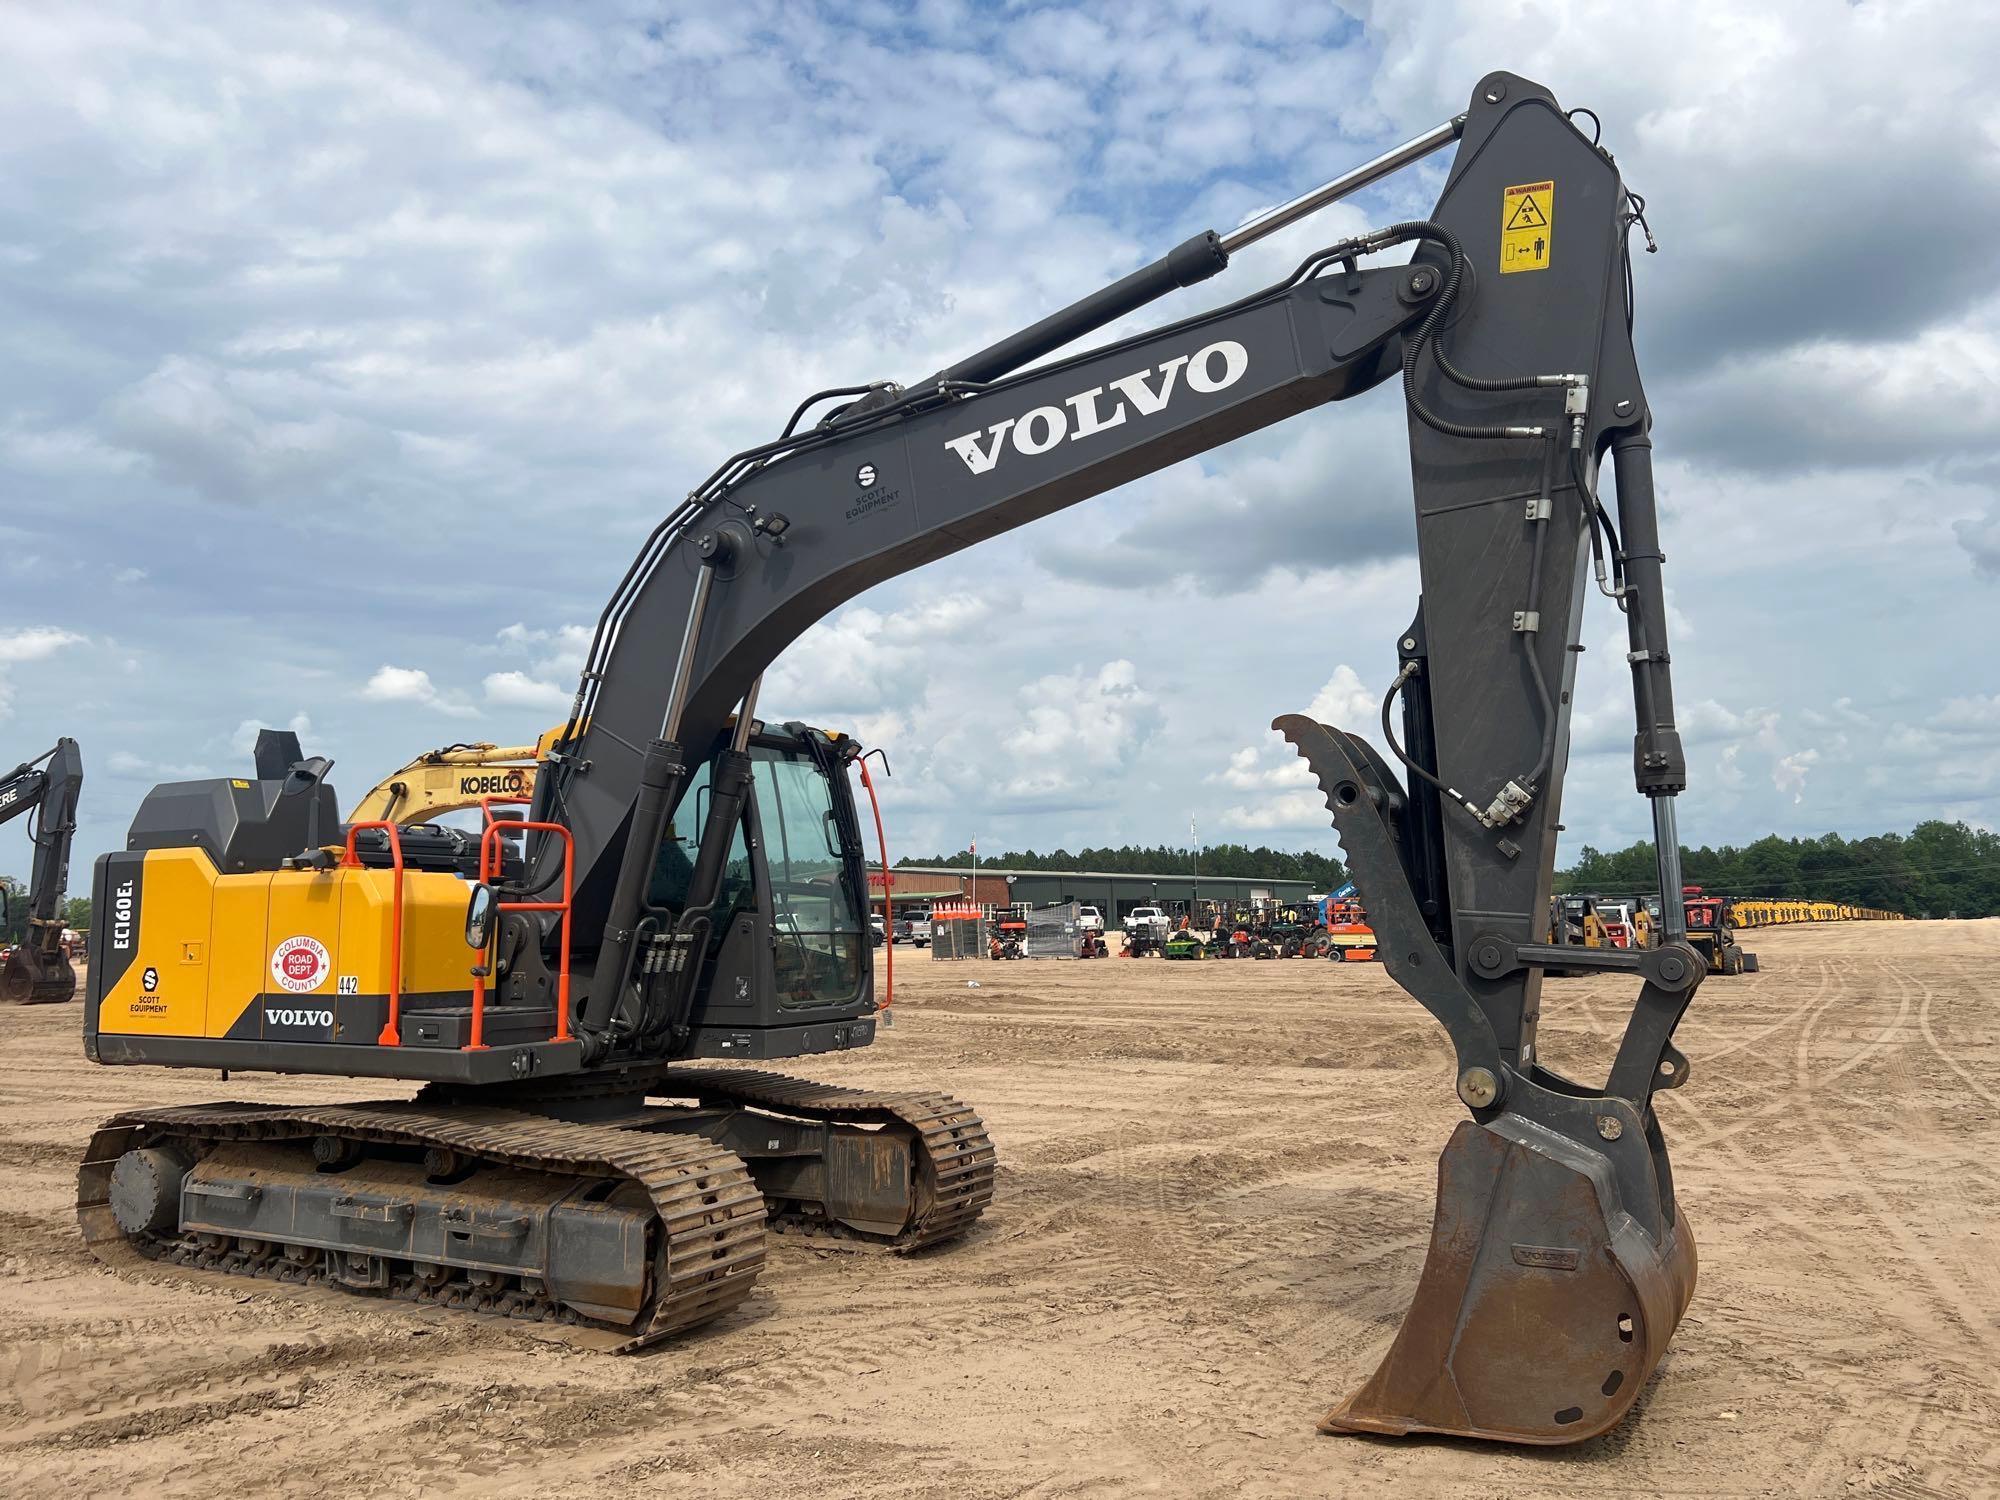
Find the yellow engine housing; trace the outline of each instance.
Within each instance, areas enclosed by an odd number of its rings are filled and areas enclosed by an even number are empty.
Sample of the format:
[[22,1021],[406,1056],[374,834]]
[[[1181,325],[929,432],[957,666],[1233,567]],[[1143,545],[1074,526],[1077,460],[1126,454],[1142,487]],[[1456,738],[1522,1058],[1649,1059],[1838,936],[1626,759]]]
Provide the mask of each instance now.
[[[104,973],[91,975],[96,1035],[372,1044],[380,1034],[388,1009],[395,914],[393,870],[344,868],[221,874],[205,850],[191,847],[109,855],[100,874]],[[475,955],[462,940],[470,884],[452,873],[405,871],[403,879],[400,996],[403,1007],[469,1003]]]

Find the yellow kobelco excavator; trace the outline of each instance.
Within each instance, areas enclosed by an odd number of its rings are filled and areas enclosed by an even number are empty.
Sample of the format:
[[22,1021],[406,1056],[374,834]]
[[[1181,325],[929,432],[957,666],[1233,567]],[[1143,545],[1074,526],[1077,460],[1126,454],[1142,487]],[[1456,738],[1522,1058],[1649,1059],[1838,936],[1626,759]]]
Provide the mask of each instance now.
[[[538,763],[559,743],[560,725],[543,734],[534,745],[501,746],[488,742],[457,743],[421,754],[375,786],[356,802],[346,817],[350,823],[391,821],[406,826],[420,826],[451,813],[475,809],[492,798],[531,800],[535,790]],[[275,771],[281,778],[289,767]]]
[[[1703,973],[1675,906],[1651,951],[1553,947],[1546,926],[1583,599],[1594,581],[1624,615],[1634,689],[1636,788],[1652,801],[1661,890],[1681,888],[1674,806],[1686,773],[1674,716],[1645,396],[1633,350],[1629,234],[1644,218],[1611,158],[1540,85],[1500,72],[1481,80],[1464,115],[1226,234],[1201,233],[1149,266],[915,385],[878,381],[809,396],[772,440],[729,457],[659,521],[603,608],[566,724],[541,750],[530,817],[484,827],[471,875],[411,861],[394,826],[340,825],[324,762],[288,751],[282,773],[158,787],[97,871],[85,1048],[98,1063],[376,1077],[424,1084],[413,1102],[133,1108],[98,1131],[81,1166],[78,1215],[91,1248],[113,1264],[317,1284],[558,1323],[575,1336],[631,1349],[737,1307],[762,1267],[767,1225],[801,1225],[913,1249],[962,1236],[992,1197],[995,1151],[976,1113],[942,1094],[850,1091],[707,1062],[790,1058],[871,1044],[876,1028],[861,831],[846,771],[862,752],[851,739],[758,716],[761,674],[800,633],[864,589],[1251,432],[1386,385],[1407,411],[1422,593],[1380,714],[1386,759],[1363,738],[1299,715],[1277,720],[1318,778],[1389,974],[1446,1028],[1466,1111],[1440,1162],[1433,1239],[1411,1309],[1375,1376],[1324,1418],[1328,1429],[1570,1443],[1613,1426],[1656,1367],[1694,1288],[1694,1240],[1676,1200],[1653,1095],[1689,1077],[1671,1036]],[[1278,281],[1206,311],[1064,356],[1057,351],[1163,295],[1216,275],[1242,247],[1455,142],[1433,214],[1335,241]],[[1567,1079],[1537,1055],[1544,967],[1626,972],[1642,986],[1608,1078]],[[1616,467],[1616,525],[1596,489],[1606,453]]]

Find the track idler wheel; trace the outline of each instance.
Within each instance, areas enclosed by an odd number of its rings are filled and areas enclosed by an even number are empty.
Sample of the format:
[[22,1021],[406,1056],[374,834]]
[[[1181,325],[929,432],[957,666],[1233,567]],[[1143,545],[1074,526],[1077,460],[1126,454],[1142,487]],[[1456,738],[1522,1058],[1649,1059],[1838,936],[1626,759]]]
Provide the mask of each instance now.
[[1534,1444],[1568,1444],[1602,1433],[1620,1421],[1658,1364],[1693,1292],[1696,1270],[1693,1238],[1683,1214],[1658,1242],[1619,1208],[1610,1163],[1603,1155],[1556,1133],[1502,1116],[1492,1126],[1462,1121],[1442,1155],[1432,1239],[1415,1298],[1384,1361],[1365,1385],[1323,1419],[1321,1431],[1397,1435],[1424,1432]]

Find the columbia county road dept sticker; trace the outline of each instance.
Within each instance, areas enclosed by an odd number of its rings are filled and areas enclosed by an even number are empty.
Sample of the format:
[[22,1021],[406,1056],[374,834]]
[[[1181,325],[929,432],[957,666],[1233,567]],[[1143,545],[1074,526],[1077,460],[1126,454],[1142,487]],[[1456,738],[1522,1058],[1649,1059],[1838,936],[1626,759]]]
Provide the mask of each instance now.
[[302,993],[314,990],[322,984],[330,971],[329,951],[317,940],[307,936],[295,936],[283,940],[274,950],[270,965],[272,974],[278,985],[288,992]]
[[1502,274],[1542,270],[1549,267],[1552,249],[1554,181],[1545,181],[1506,187],[1503,192],[1500,270]]

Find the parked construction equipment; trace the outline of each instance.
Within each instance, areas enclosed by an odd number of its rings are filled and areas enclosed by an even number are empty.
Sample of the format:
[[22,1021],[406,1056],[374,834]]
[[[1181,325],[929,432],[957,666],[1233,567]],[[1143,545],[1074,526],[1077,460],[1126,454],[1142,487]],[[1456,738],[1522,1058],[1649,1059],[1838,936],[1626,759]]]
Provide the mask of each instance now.
[[[1449,1033],[1464,1120],[1443,1152],[1432,1243],[1412,1308],[1376,1375],[1324,1419],[1332,1429],[1571,1443],[1614,1425],[1656,1367],[1694,1287],[1694,1241],[1674,1197],[1652,1093],[1688,1076],[1671,1036],[1703,972],[1676,910],[1650,953],[1553,948],[1544,939],[1585,561],[1610,529],[1596,469],[1611,454],[1621,522],[1598,579],[1623,605],[1635,689],[1637,790],[1652,800],[1662,890],[1679,889],[1673,800],[1686,783],[1674,712],[1645,398],[1630,338],[1628,235],[1640,216],[1613,163],[1538,84],[1494,72],[1460,118],[1226,235],[1199,234],[1156,263],[912,387],[883,380],[810,397],[773,441],[730,457],[656,527],[604,610],[569,718],[542,758],[530,818],[483,828],[479,881],[403,867],[392,823],[377,855],[340,836],[324,761],[298,760],[283,777],[159,787],[94,878],[97,906],[130,912],[122,943],[93,928],[86,1047],[98,1062],[384,1077],[426,1084],[414,1103],[137,1109],[113,1117],[88,1147],[78,1191],[84,1237],[105,1260],[313,1282],[542,1319],[626,1348],[650,1342],[739,1306],[761,1266],[767,1221],[846,1229],[908,1249],[961,1235],[991,1197],[995,1153],[976,1114],[942,1095],[864,1093],[687,1061],[811,1055],[875,1040],[862,842],[844,770],[860,751],[851,739],[756,717],[761,672],[802,631],[863,589],[1242,435],[1394,380],[1408,415],[1422,594],[1382,716],[1408,782],[1365,739],[1299,715],[1277,720],[1321,786],[1390,973]],[[1271,287],[1081,353],[1048,358],[1076,339],[1224,268],[1234,250],[1458,141],[1432,216],[1338,240]],[[1535,1048],[1542,968],[1552,962],[1619,970],[1644,984],[1607,1082],[1577,1083],[1548,1071]],[[1414,259],[1364,266],[1397,246]]]
[[1706,894],[1700,885],[1683,886],[1683,901],[1689,941],[1703,958],[1709,973],[1729,976],[1758,972],[1758,956],[1741,948],[1735,941],[1732,904],[1726,897]]
[[[12,947],[0,964],[0,1001],[23,1004],[63,1003],[75,997],[76,976],[64,939],[64,906],[82,771],[80,751],[76,740],[63,737],[48,751],[0,776],[0,825],[33,813],[29,831],[33,850],[25,899],[25,929],[22,941]],[[128,919],[130,915],[106,908],[95,919],[99,926]],[[0,889],[0,918],[13,910],[13,899]]]
[[1734,927],[1747,928],[1791,924],[1873,920],[1899,921],[1908,919],[1904,913],[1844,903],[1810,900],[1733,899],[1730,903],[1730,914]]
[[1377,941],[1373,928],[1368,925],[1365,909],[1357,897],[1336,897],[1328,899],[1325,919],[1328,944],[1327,955],[1343,962],[1367,962],[1377,958]]

